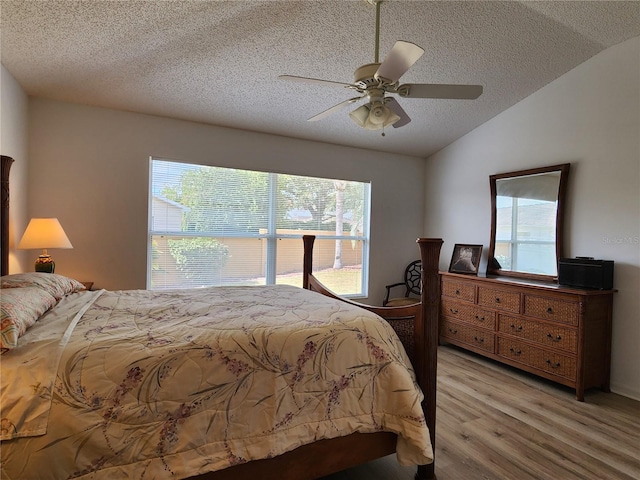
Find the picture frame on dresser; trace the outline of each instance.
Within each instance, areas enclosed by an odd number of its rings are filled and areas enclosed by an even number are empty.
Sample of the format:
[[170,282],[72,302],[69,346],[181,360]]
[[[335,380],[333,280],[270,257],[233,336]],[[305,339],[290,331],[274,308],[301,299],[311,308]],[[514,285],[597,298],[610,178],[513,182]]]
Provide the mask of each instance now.
[[477,275],[483,246],[478,244],[456,244],[455,243],[449,268],[449,273],[455,273],[471,275]]

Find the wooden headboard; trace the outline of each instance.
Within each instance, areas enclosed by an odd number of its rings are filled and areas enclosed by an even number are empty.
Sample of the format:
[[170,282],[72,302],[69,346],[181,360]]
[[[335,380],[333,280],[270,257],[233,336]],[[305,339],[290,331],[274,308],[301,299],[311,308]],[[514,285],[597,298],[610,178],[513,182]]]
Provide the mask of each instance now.
[[7,275],[9,267],[9,172],[14,159],[10,157],[1,155],[1,171],[0,175],[1,185],[1,193],[0,197],[1,237],[0,248],[1,256],[0,275]]

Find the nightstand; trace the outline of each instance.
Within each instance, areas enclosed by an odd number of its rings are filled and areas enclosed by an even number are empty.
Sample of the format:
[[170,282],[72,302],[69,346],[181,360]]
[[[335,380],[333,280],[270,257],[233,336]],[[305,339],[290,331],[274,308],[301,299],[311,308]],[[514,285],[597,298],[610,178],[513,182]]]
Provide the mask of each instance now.
[[94,282],[80,282],[85,286],[86,290],[90,291],[92,289]]

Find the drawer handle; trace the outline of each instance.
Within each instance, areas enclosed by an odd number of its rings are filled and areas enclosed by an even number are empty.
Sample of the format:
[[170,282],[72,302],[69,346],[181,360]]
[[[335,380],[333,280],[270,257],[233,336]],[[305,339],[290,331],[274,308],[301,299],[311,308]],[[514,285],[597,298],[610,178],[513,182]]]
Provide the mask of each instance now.
[[474,336],[474,339],[475,341],[480,343],[484,343],[484,338],[479,338],[476,336]]
[[510,327],[512,329],[519,331],[519,332],[523,330],[522,324],[521,326],[520,324],[517,328],[515,325],[516,324],[511,324]]
[[552,307],[548,307],[546,311],[548,315],[549,314],[553,314],[553,310]]
[[457,334],[458,330],[457,332],[457,329],[448,328],[448,331],[453,334]]
[[450,312],[450,313],[454,314],[458,314],[458,309],[449,308]]
[[558,342],[562,340],[561,334],[554,337],[551,333],[547,333],[547,338],[554,342]]
[[480,316],[476,314],[475,316],[476,320],[481,321],[485,321],[485,317],[484,316],[480,317]]
[[556,362],[554,363],[549,359],[547,359],[546,362],[551,368],[559,368],[561,366],[560,362]]
[[521,355],[522,353],[521,349],[517,349],[517,350],[512,347],[509,349],[512,354],[517,355]]

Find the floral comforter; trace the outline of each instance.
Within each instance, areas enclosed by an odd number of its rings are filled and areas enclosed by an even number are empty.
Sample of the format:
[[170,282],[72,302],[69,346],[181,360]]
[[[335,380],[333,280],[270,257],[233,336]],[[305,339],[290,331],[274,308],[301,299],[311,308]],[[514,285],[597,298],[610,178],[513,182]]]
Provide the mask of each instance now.
[[[274,456],[316,440],[360,432],[391,431],[399,434],[397,457],[402,464],[427,464],[433,459],[428,430],[420,406],[422,397],[406,354],[392,328],[382,319],[362,309],[305,290],[284,286],[226,287],[164,292],[151,291],[87,292],[70,301],[74,310],[50,321],[55,334],[43,334],[48,319],[39,320],[33,334],[34,351],[30,350],[29,331],[20,347],[2,358],[2,432],[8,440],[1,442],[2,479],[63,478],[109,479],[184,478],[256,459]],[[14,388],[21,400],[7,400],[4,395]]]

